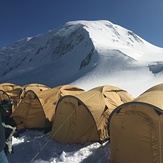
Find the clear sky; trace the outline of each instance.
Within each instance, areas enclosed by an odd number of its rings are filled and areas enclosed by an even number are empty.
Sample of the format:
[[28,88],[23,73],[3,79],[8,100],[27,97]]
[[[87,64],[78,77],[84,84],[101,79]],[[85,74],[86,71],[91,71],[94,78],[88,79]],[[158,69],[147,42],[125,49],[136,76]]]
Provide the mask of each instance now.
[[23,38],[45,33],[49,30],[54,29],[63,25],[68,21],[83,20],[107,20],[133,31],[135,33],[147,41],[159,47],[163,47],[163,0],[0,0],[0,48],[11,44]]

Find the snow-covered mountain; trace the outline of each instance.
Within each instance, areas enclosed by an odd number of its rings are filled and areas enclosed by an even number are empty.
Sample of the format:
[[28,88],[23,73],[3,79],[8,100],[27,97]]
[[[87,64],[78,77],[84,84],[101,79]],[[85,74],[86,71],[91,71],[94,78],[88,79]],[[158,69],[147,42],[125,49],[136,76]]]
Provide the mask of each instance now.
[[52,30],[47,33],[21,40],[9,46],[0,49],[0,83],[7,82],[23,85],[30,83],[41,83],[51,87],[58,85],[71,83],[87,90],[96,86],[105,84],[118,86],[125,89],[134,96],[137,96],[149,87],[162,82],[163,76],[163,49],[155,46],[149,43],[131,31],[120,26],[104,20],[98,21],[74,21],[66,23],[65,25],[56,29]]

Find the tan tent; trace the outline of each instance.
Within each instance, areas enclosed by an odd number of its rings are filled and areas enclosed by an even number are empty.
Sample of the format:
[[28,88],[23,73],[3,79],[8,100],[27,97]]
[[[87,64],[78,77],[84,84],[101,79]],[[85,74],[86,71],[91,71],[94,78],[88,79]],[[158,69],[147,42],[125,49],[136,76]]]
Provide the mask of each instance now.
[[88,141],[102,141],[108,138],[108,125],[107,127],[108,122],[107,120],[110,114],[114,109],[116,107],[125,102],[129,102],[129,101],[133,100],[133,97],[125,91],[117,87],[105,85],[103,86],[97,87],[86,92],[85,93],[73,96],[65,96],[60,99],[57,105],[53,124],[52,128],[51,137],[59,142],[72,144],[73,143],[84,143]]
[[31,90],[35,92],[45,91],[51,89],[51,88],[45,85],[36,83],[31,83],[33,84],[29,84],[22,86],[23,90],[25,90],[26,93],[28,90]]
[[5,91],[3,93],[5,92],[13,102],[13,111],[14,109],[18,104],[20,100],[20,95],[21,97],[22,90],[21,86],[15,85],[17,84],[7,83],[4,83],[0,84],[0,90],[1,90]]
[[16,108],[12,115],[16,123],[18,131],[19,130],[25,128],[47,128],[51,127],[54,115],[54,111],[56,107],[56,103],[58,102],[59,98],[63,96],[68,94],[72,95],[74,94],[78,94],[84,91],[84,90],[74,86],[70,85],[65,85],[61,86],[55,87],[46,91],[38,92],[37,93],[31,90],[29,90],[26,92],[24,97],[21,102]]
[[0,90],[7,91],[5,92],[10,91],[11,91],[17,88],[19,88],[21,87],[15,84],[9,83],[1,83],[0,86]]
[[149,89],[142,94],[138,97],[132,102],[121,105],[114,110],[110,116],[109,121],[109,127],[111,143],[110,148],[111,146],[111,162],[118,163],[163,163],[163,143],[162,139],[163,135],[163,84],[159,84]]
[[0,90],[0,101],[4,100],[5,99],[10,99],[10,98],[6,92],[2,90]]
[[46,91],[47,90],[51,89],[51,88],[45,85],[36,83],[32,83],[30,84],[29,84],[22,86],[22,90],[23,90],[21,95],[21,99],[24,98],[25,93],[29,90],[31,90],[37,93],[38,92]]

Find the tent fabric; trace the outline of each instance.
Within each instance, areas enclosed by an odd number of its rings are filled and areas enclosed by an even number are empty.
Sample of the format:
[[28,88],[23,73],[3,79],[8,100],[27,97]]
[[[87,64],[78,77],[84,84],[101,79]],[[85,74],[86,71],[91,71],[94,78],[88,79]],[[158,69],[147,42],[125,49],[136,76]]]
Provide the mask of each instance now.
[[21,86],[15,85],[17,84],[7,83],[4,83],[0,84],[0,90],[3,90],[9,97],[13,102],[13,108],[12,106],[13,112],[15,108],[18,104],[20,100],[20,95],[21,97],[22,90]]
[[6,92],[2,90],[0,90],[0,101],[4,100],[5,99],[10,99],[10,98]]
[[45,91],[51,89],[51,88],[45,85],[36,83],[31,83],[33,84],[29,84],[22,86],[22,89],[25,90],[26,93],[28,90],[31,90],[35,92]]
[[30,83],[32,84],[28,84],[23,86],[22,87],[21,99],[23,99],[25,94],[28,90],[31,90],[37,93],[38,92],[46,91],[47,90],[51,89],[51,88],[45,85],[36,83]]
[[21,87],[15,84],[9,83],[1,83],[0,86],[0,90],[7,91],[5,92],[11,91],[17,88],[19,88]]
[[63,86],[58,86],[51,89],[45,91],[41,91],[35,92],[31,90],[29,90],[25,93],[24,97],[20,103],[16,108],[14,112],[12,113],[12,117],[13,117],[16,123],[18,131],[19,130],[25,128],[47,128],[51,127],[54,115],[54,111],[56,107],[57,101],[58,103],[59,98],[65,95],[70,94],[70,95],[82,93],[84,90],[80,88],[70,85],[61,85]]
[[110,144],[111,156],[111,162],[118,163],[146,163],[144,162],[153,163],[159,163],[163,162],[163,143],[162,139],[163,131],[163,100],[160,99],[163,97],[163,84],[159,84],[149,89],[143,93],[133,101],[121,105],[115,109],[112,113],[109,118],[109,130],[111,142]]
[[14,112],[15,108],[20,102],[24,97],[25,93],[29,90],[33,90],[34,92],[38,92],[47,90],[51,89],[51,88],[42,84],[32,83],[33,84],[28,84],[23,86],[19,86],[15,84],[9,83],[3,83],[1,84],[0,85],[0,90],[2,90],[6,92],[9,96],[10,98],[13,102],[13,110]]
[[134,99],[132,96],[125,91],[117,87],[105,85],[106,86],[100,86],[78,95],[70,96],[65,96],[60,99],[56,107],[54,120],[52,128],[51,137],[56,140],[63,143],[73,144],[80,143],[84,143],[88,141],[102,141],[108,138],[107,119],[114,108],[127,101],[130,101]]
[[43,110],[42,106],[38,97],[35,92],[34,92],[30,90],[28,91],[27,91],[22,100],[16,108],[14,112],[12,113],[11,118],[12,116],[16,124],[17,129],[19,130],[25,128],[48,128],[50,125],[48,121],[46,121],[45,114]]
[[51,89],[51,88],[42,84],[35,83],[29,84],[23,86],[19,86],[15,84],[9,83],[3,83],[1,84],[0,85],[0,90],[2,90],[6,92],[9,96],[10,98],[13,102],[13,110],[14,112],[15,108],[21,101],[24,97],[25,93],[29,90],[31,90],[35,92],[39,92]]
[[139,101],[142,102],[148,103],[157,107],[163,110],[163,98],[162,100],[163,94],[163,84],[159,84],[150,88],[139,96],[139,97],[136,98],[136,101],[139,102]]

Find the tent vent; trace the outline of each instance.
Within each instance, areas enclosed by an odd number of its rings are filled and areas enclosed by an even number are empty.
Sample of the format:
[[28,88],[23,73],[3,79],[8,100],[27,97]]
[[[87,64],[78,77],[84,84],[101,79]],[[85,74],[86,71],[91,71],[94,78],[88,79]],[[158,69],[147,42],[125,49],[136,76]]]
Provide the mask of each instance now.
[[105,105],[105,107],[104,112],[109,108]]
[[82,105],[78,100],[78,106]]

